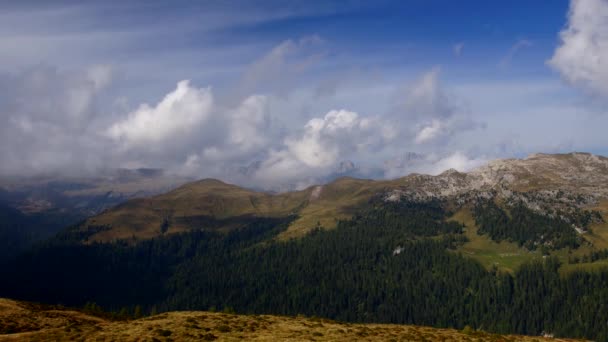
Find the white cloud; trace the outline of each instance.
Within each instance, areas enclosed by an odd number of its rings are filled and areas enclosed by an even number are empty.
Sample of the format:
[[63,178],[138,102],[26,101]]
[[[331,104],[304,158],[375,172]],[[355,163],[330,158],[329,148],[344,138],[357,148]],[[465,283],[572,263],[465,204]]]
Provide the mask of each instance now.
[[332,110],[323,117],[310,119],[301,133],[287,136],[284,141],[282,148],[271,151],[267,159],[263,161],[255,176],[257,180],[267,183],[293,182],[304,179],[323,175],[332,170],[340,161],[359,153],[365,154],[382,148],[395,137],[388,124],[376,118],[361,117],[358,113],[346,110]]
[[267,97],[260,95],[254,95],[245,99],[241,105],[237,109],[232,112],[232,121],[230,127],[229,137],[230,143],[239,146],[239,149],[249,151],[262,147],[268,143],[269,136],[264,133],[268,131],[270,124],[270,117],[268,111]]
[[[181,80],[176,87],[156,100],[132,107],[121,92],[115,97],[101,97],[114,80],[112,68],[103,65],[67,72],[48,67],[35,68],[19,74],[0,75],[0,84],[11,91],[0,94],[0,113],[7,124],[0,129],[2,134],[0,152],[2,163],[0,173],[69,171],[89,173],[104,167],[160,167],[172,172],[198,177],[215,177],[245,185],[284,189],[311,184],[325,179],[342,160],[368,160],[371,169],[386,156],[415,144],[432,144],[439,152],[441,142],[461,130],[459,109],[439,85],[437,68],[425,74],[405,91],[398,111],[382,116],[347,110],[330,110],[324,115],[307,119],[296,128],[297,107],[287,100],[271,95],[254,94],[230,101],[217,102],[218,95],[209,87],[201,87]],[[101,110],[97,105],[102,99],[110,103]],[[310,98],[317,96],[310,90]]]
[[420,144],[432,140],[441,134],[441,132],[444,128],[444,124],[440,121],[434,118],[429,125],[423,127],[418,133],[415,138],[415,143]]
[[185,135],[189,135],[210,116],[213,106],[213,97],[209,88],[196,88],[190,87],[189,82],[184,80],[179,82],[176,89],[165,96],[154,108],[147,104],[142,104],[125,119],[112,125],[107,131],[108,136],[120,142],[127,148],[142,146],[149,146],[149,144],[161,144],[171,140],[178,140]]
[[[308,120],[300,131],[287,132],[280,144],[268,144],[265,156],[261,158],[256,167],[247,171],[253,178],[253,182],[256,186],[284,189],[296,184],[309,185],[322,180],[343,160],[361,160],[372,163],[381,161],[384,156],[406,149],[414,144],[432,146],[438,153],[445,150],[445,145],[451,137],[480,126],[472,120],[461,106],[455,104],[455,100],[444,91],[439,80],[439,69],[435,67],[399,93],[395,109],[385,116],[365,116],[357,112],[346,110],[331,110],[321,117],[314,117]],[[445,160],[432,154],[432,158],[421,163],[419,171],[432,172],[447,165],[461,169],[467,166],[460,154]],[[379,169],[372,167],[368,170],[376,175]],[[452,156],[443,152],[442,156]],[[403,170],[395,170],[399,174]]]
[[264,156],[272,144],[277,144],[277,131],[270,113],[267,96],[259,95],[250,95],[234,106],[224,106],[215,102],[211,88],[198,88],[185,81],[180,81],[175,89],[166,95],[154,107],[144,103],[123,118],[112,124],[105,130],[105,135],[109,137],[119,146],[119,157],[126,161],[138,160],[142,163],[153,161],[155,166],[168,168],[174,172],[199,177],[218,177],[227,180],[235,176],[226,170],[236,170],[236,166]]
[[554,53],[548,64],[561,73],[564,79],[575,86],[579,86],[588,91],[598,94],[604,95],[608,94],[608,45],[608,0],[571,0],[567,26],[560,33],[561,43]]
[[[357,113],[344,110],[334,110],[326,114],[324,118],[314,118],[307,123],[304,129],[304,134],[300,137],[295,138],[291,137],[286,140],[285,144],[290,153],[299,161],[310,167],[331,167],[335,162],[341,149],[347,148],[352,149],[356,142],[349,139],[345,141],[345,137],[356,139],[355,132],[365,128],[364,120],[360,120]],[[345,146],[341,146],[337,143],[341,140],[348,144]]]

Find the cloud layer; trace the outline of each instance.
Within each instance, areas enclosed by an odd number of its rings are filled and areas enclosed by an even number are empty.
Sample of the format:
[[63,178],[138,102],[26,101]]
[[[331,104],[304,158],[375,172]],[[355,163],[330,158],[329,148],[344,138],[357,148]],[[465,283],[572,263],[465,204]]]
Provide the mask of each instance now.
[[111,82],[112,76],[111,68],[104,66],[94,66],[83,70],[73,71],[65,71],[47,66],[39,66],[16,73],[5,73],[0,75],[0,114],[3,124],[0,128],[0,174],[28,174],[44,172],[80,172],[84,170],[98,168],[104,163],[103,156],[97,153],[104,147],[92,136],[96,135],[95,129],[98,124],[100,96]]
[[[465,116],[444,92],[439,80],[439,68],[432,69],[407,86],[397,89],[394,108],[385,113],[368,114],[346,109],[332,109],[323,114],[312,116],[299,126],[289,126],[290,115],[271,103],[285,101],[281,92],[240,96],[229,91],[218,94],[209,86],[199,87],[186,80],[178,82],[175,88],[152,104],[143,103],[130,110],[123,105],[116,107],[98,107],[98,102],[107,101],[106,88],[113,86],[112,68],[101,65],[68,72],[49,67],[39,67],[19,73],[2,75],[1,81],[13,90],[7,94],[1,112],[8,125],[3,127],[2,174],[35,174],[39,172],[93,172],[97,169],[119,167],[161,167],[176,173],[197,177],[218,177],[231,181],[268,188],[286,188],[306,185],[323,179],[345,160],[353,160],[357,163],[391,157],[394,151],[401,151],[409,146],[437,145],[439,141],[448,141],[451,136],[475,127],[457,124]],[[301,40],[296,46],[293,42],[281,43],[244,73],[243,80],[247,83],[256,84],[253,70],[264,69],[263,78],[280,71],[290,70],[311,59],[311,54],[287,59],[276,51],[300,47],[318,40]],[[396,171],[392,170],[385,175],[397,176]],[[318,95],[312,90],[308,96],[314,98]],[[434,161],[429,166],[429,170],[439,164]],[[269,70],[276,65],[278,71]]]
[[[341,173],[344,167],[362,177],[399,177],[411,172],[438,173],[450,167],[465,171],[490,158],[521,156],[531,152],[565,152],[573,149],[597,151],[608,146],[607,116],[595,115],[600,109],[586,105],[587,98],[565,86],[547,64],[571,84],[599,98],[608,94],[608,0],[573,0],[557,48],[552,40],[549,47],[542,35],[524,32],[533,42],[506,33],[490,45],[478,36],[452,36],[422,44],[410,36],[387,42],[384,31],[364,31],[370,36],[354,43],[350,33],[355,26],[344,27],[338,22],[360,8],[331,2],[326,5],[283,6],[281,2],[271,2],[266,9],[238,1],[239,12],[222,3],[144,8],[134,12],[131,4],[115,2],[93,5],[46,8],[10,6],[0,14],[0,68],[0,175],[91,174],[105,168],[130,167],[157,167],[198,178],[214,177],[248,186],[277,189],[302,187]],[[313,25],[317,21],[325,23],[335,19],[335,31],[326,30],[327,36],[316,32],[332,25]],[[100,18],[98,12],[109,13],[112,19]]]
[[549,65],[559,71],[565,80],[574,85],[579,86],[590,92],[601,95],[608,95],[608,37],[608,0],[572,0],[569,11],[567,25],[560,33],[561,45],[556,49],[552,58],[548,61]]

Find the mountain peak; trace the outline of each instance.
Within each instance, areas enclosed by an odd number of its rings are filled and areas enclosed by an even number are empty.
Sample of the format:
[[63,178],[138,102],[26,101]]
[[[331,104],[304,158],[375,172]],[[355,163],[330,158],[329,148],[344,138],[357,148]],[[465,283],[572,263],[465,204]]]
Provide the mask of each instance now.
[[203,185],[214,186],[235,186],[237,185],[230,184],[218,179],[214,178],[204,178],[189,184]]
[[446,176],[459,175],[464,174],[453,168],[451,168],[441,173],[439,176]]

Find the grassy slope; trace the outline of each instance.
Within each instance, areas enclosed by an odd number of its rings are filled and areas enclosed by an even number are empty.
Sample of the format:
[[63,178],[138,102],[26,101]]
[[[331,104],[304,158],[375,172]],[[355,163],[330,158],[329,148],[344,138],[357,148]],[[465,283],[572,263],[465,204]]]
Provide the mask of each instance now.
[[[589,209],[598,210],[604,218],[605,222],[592,225],[591,228],[592,233],[584,235],[584,238],[592,244],[592,247],[584,246],[572,254],[581,256],[595,250],[608,249],[608,200],[601,201],[597,206]],[[562,272],[570,272],[576,270],[592,271],[602,269],[608,269],[608,260],[599,260],[595,262],[572,264],[564,264],[562,267]]]
[[168,233],[175,233],[190,229],[187,225],[179,222],[181,218],[204,215],[220,219],[231,217],[252,215],[272,217],[287,216],[306,203],[310,190],[288,193],[280,196],[248,190],[214,180],[202,180],[181,187],[165,194],[149,198],[130,201],[88,220],[83,228],[87,230],[87,226],[104,225],[111,225],[111,230],[101,232],[95,235],[93,240],[100,241],[110,241],[116,239],[127,239],[133,236],[140,238],[149,238],[159,235],[161,224],[166,217],[171,221]]
[[278,194],[271,194],[249,190],[215,180],[208,179],[188,184],[165,194],[149,198],[132,200],[116,207],[88,220],[81,228],[85,230],[92,226],[110,226],[111,229],[97,233],[90,241],[111,241],[117,239],[128,239],[134,236],[141,239],[151,238],[159,235],[162,222],[167,217],[171,222],[168,233],[177,233],[193,228],[179,222],[181,218],[204,215],[220,219],[238,216],[282,217],[292,214],[298,214],[299,218],[291,224],[288,230],[280,235],[278,239],[287,239],[301,236],[315,227],[318,223],[327,228],[335,227],[337,220],[351,217],[358,206],[365,203],[378,191],[388,187],[402,184],[405,180],[385,181],[376,181],[347,178],[342,178],[321,187],[311,187],[305,190]]
[[465,234],[470,241],[466,243],[459,249],[465,256],[471,257],[477,260],[487,268],[496,265],[497,268],[512,272],[520,265],[525,262],[534,258],[541,258],[540,253],[527,251],[526,249],[518,247],[516,243],[504,241],[498,243],[493,241],[486,235],[478,235],[474,219],[469,209],[464,209],[457,211],[451,219],[464,224],[466,228]]
[[[476,226],[470,210],[467,208],[463,208],[454,214],[450,219],[462,223],[466,226],[465,236],[470,240],[458,249],[463,255],[471,257],[477,260],[488,269],[494,265],[500,269],[512,272],[525,262],[543,257],[539,251],[532,252],[520,247],[515,243],[504,241],[498,243],[493,241],[486,235],[478,235]],[[599,250],[608,248],[608,222],[596,224],[591,227],[592,233],[583,235],[583,238],[591,243],[591,246],[585,244],[579,248],[571,251],[564,249],[551,252],[551,254],[558,257],[562,262],[562,272],[569,272],[575,270],[596,270],[608,266],[608,260],[601,260],[591,263],[568,264],[568,260],[570,256],[577,256],[581,257],[590,253],[595,250]],[[608,218],[608,201],[604,201],[597,207],[592,209],[600,210],[605,218]]]
[[289,229],[280,235],[279,239],[295,238],[303,235],[319,224],[326,228],[334,228],[338,220],[351,218],[356,211],[357,207],[365,203],[379,190],[386,186],[388,182],[382,182],[367,180],[348,178],[341,178],[329,184],[318,188],[318,196],[313,196],[302,208],[299,212],[299,218],[290,225]]
[[[350,341],[358,340],[375,341],[539,341],[550,340],[545,338],[508,335],[497,335],[480,332],[472,332],[466,333],[451,329],[439,329],[418,326],[379,324],[355,324],[341,323],[324,319],[262,315],[238,315],[204,312],[172,312],[130,321],[113,321],[62,308],[42,306],[0,299],[0,341],[69,341],[73,340],[90,341],[195,341],[207,340],[232,341],[246,340],[253,341]],[[549,339],[555,341],[574,341],[565,339]]]
[[[416,185],[416,177],[406,177],[390,181],[376,181],[348,178],[342,178],[323,186],[313,187],[300,191],[277,194],[258,192],[210,179],[190,183],[163,195],[130,201],[88,220],[82,229],[97,225],[108,225],[112,229],[96,233],[90,241],[109,241],[134,237],[141,239],[151,238],[159,235],[162,222],[167,217],[171,222],[168,234],[186,231],[193,227],[180,221],[180,218],[194,217],[198,215],[205,215],[220,219],[237,216],[256,216],[279,217],[297,213],[298,217],[277,239],[284,240],[302,236],[319,224],[326,228],[333,228],[339,219],[346,219],[350,217],[375,194],[383,190]],[[460,250],[465,255],[475,258],[488,268],[493,265],[511,272],[524,262],[541,257],[540,252],[531,252],[505,241],[498,244],[485,235],[478,235],[476,226],[469,210],[465,208],[457,212],[452,219],[464,223],[467,228],[465,233],[469,240]],[[603,262],[573,265],[566,265],[570,256],[583,256],[594,250],[608,248],[608,222],[592,226],[593,233],[583,235],[593,246],[584,245],[575,251],[562,250],[551,252],[564,262],[564,270],[580,268],[593,269],[602,266]],[[608,219],[608,201],[603,201],[593,209],[601,211],[604,217]]]

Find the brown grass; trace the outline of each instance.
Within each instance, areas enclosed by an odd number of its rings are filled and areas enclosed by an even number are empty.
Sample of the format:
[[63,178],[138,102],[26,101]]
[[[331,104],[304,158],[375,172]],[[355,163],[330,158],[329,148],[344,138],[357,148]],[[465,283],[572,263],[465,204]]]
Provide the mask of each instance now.
[[238,315],[204,312],[172,312],[130,321],[110,321],[65,309],[41,306],[0,299],[0,341],[216,341],[238,341],[242,340],[255,341],[549,341],[568,341],[563,339],[555,339],[509,335],[498,335],[472,330],[439,329],[419,326],[382,324],[351,324],[316,318],[272,316],[268,315]]
[[394,187],[406,183],[406,178],[390,181],[376,181],[348,178],[342,178],[323,186],[320,191],[315,193],[316,186],[304,190],[277,194],[254,191],[210,179],[200,181],[188,184],[165,194],[153,197],[129,201],[88,220],[80,229],[87,230],[91,226],[107,226],[111,228],[97,233],[88,241],[109,242],[118,239],[148,239],[160,235],[160,225],[167,216],[172,219],[167,234],[183,232],[193,228],[179,223],[180,219],[196,216],[204,215],[219,219],[241,216],[276,217],[283,217],[294,214],[298,214],[298,219],[291,224],[287,231],[279,236],[279,241],[304,235],[319,224],[326,228],[334,228],[337,220],[351,217],[359,206],[365,203],[377,192],[390,186]]

